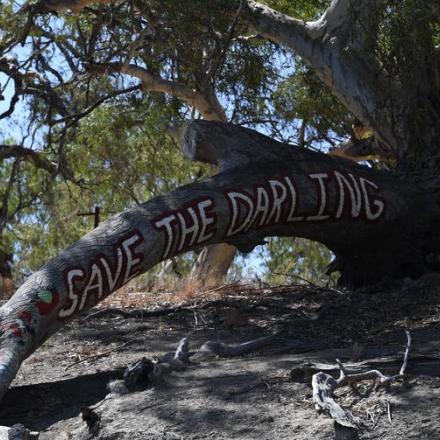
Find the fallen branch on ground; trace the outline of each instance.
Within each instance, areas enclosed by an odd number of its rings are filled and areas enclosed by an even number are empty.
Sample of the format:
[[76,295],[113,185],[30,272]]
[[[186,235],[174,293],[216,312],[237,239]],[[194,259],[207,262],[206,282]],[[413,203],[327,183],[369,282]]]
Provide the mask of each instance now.
[[116,380],[109,383],[108,388],[111,393],[120,394],[124,394],[128,392],[143,390],[155,383],[162,382],[165,376],[173,371],[179,371],[185,369],[189,363],[189,341],[186,337],[181,339],[177,348],[174,352],[167,352],[158,362],[144,357],[127,368],[124,374],[123,380]]
[[277,334],[258,338],[238,344],[227,344],[217,341],[208,341],[203,344],[200,349],[194,352],[189,352],[189,339],[186,337],[181,340],[176,351],[167,353],[156,362],[150,359],[144,357],[126,369],[123,381],[114,381],[109,384],[109,389],[111,393],[124,394],[131,391],[139,391],[155,383],[162,382],[165,376],[174,371],[180,371],[184,369],[191,363],[190,360],[200,361],[209,359],[216,356],[225,357],[230,357],[244,355],[262,348],[273,346],[288,348],[304,349],[303,344],[291,338]]
[[135,318],[140,319],[150,317],[155,317],[162,316],[182,311],[183,310],[191,310],[193,309],[181,306],[177,306],[175,307],[169,307],[150,310],[137,309],[131,310],[127,310],[116,308],[108,308],[96,311],[84,317],[82,321],[103,317],[111,315],[115,315],[120,316],[126,319],[131,318]]
[[310,349],[310,346],[307,347],[299,341],[280,334],[276,334],[258,338],[238,344],[228,344],[218,341],[208,341],[204,343],[196,353],[192,356],[192,360],[203,360],[213,356],[228,357],[241,356],[266,347],[275,346],[285,348],[299,349],[304,350],[305,348]]
[[313,396],[313,400],[317,409],[327,411],[334,420],[341,425],[353,428],[357,428],[359,424],[350,412],[343,409],[334,399],[333,394],[336,389],[349,383],[353,383],[371,379],[379,381],[379,385],[384,386],[396,381],[404,378],[407,366],[411,344],[411,336],[409,331],[405,330],[407,338],[407,342],[402,365],[398,374],[390,376],[385,375],[378,370],[370,370],[365,372],[355,373],[350,373],[338,359],[336,360],[339,367],[340,376],[337,380],[332,376],[323,372],[319,372],[313,375],[312,380]]

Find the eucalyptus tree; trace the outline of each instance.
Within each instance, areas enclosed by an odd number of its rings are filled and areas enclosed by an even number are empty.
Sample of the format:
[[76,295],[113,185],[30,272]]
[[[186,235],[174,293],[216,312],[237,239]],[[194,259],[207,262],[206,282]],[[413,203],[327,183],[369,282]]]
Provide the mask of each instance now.
[[[125,136],[124,132],[142,129],[159,135],[157,144],[167,142],[162,133],[174,136],[176,127],[186,118],[202,118],[260,127],[274,136],[306,146],[334,140],[348,134],[350,117],[319,84],[311,71],[297,59],[294,67],[280,47],[248,32],[242,6],[234,1],[213,3],[208,12],[202,2],[131,2],[91,4],[82,6],[38,3],[18,6],[15,2],[4,1],[1,5],[0,27],[2,31],[0,71],[3,75],[5,89],[14,87],[6,109],[0,116],[5,121],[14,117],[24,120],[18,124],[26,134],[14,143],[3,139],[2,160],[25,161],[48,174],[40,193],[47,197],[36,197],[32,209],[40,209],[41,217],[33,229],[22,223],[17,215],[9,215],[5,224],[14,225],[14,231],[25,228],[28,233],[40,234],[41,224],[46,225],[48,241],[59,245],[76,234],[68,221],[64,228],[54,224],[52,220],[66,217],[52,201],[66,193],[68,198],[76,187],[93,187],[102,203],[108,193],[105,186],[99,188],[99,175],[83,172],[88,163],[81,164],[81,158],[90,158],[90,152],[85,151],[96,135],[89,130],[90,140],[81,134],[100,106],[113,107],[116,113],[124,113],[118,121],[121,138]],[[192,273],[203,281],[218,283],[226,272],[235,253],[234,246],[219,244],[202,250]],[[53,251],[42,245],[29,261],[20,254],[20,266],[30,261],[32,270],[42,255],[53,255]],[[306,18],[312,17],[323,6],[319,2],[312,6],[305,2],[295,11]],[[152,194],[136,187],[126,198],[126,207]],[[137,162],[137,155],[131,151],[124,159],[129,162]],[[118,180],[127,188],[130,184],[130,176]],[[109,119],[108,131],[116,131],[115,125]],[[140,173],[151,171],[152,167],[147,163]],[[186,179],[169,179],[177,185]],[[151,114],[160,116],[153,123]],[[54,182],[57,189],[47,190]],[[58,234],[63,229],[72,232]],[[64,203],[63,208],[74,211]],[[107,210],[121,209],[119,205]],[[107,148],[109,154],[116,150]],[[76,207],[78,201],[71,197]]]
[[[161,260],[209,244],[226,243],[246,252],[265,242],[267,236],[298,236],[324,243],[337,256],[329,269],[340,272],[342,285],[359,286],[387,278],[416,277],[439,267],[439,114],[439,9],[437,1],[335,0],[331,3],[300,2],[309,17],[297,18],[290,2],[212,1],[207,8],[205,2],[94,2],[90,0],[44,0],[21,9],[21,41],[37,38],[39,46],[32,51],[37,61],[48,43],[58,47],[51,57],[65,56],[70,78],[58,77],[60,90],[72,80],[76,87],[65,92],[75,104],[75,90],[81,90],[77,112],[73,112],[48,83],[53,72],[45,65],[46,76],[37,80],[33,110],[51,120],[49,135],[68,138],[68,126],[93,110],[102,99],[125,93],[147,93],[159,100],[173,100],[179,111],[163,127],[182,142],[186,158],[219,166],[221,173],[201,182],[195,182],[116,215],[47,264],[27,280],[4,307],[1,341],[0,390],[6,390],[23,360],[66,321],[89,309],[99,300]],[[348,109],[369,136],[359,135],[358,146],[371,148],[384,163],[364,165],[279,142],[249,129],[222,121],[244,122],[238,115],[269,115],[278,103],[263,93],[276,94],[283,80],[274,87],[270,75],[284,56],[295,71],[293,84],[309,75],[316,84],[316,77]],[[30,77],[30,72],[21,73],[19,62],[10,59],[5,72],[18,81],[18,91]],[[191,120],[183,130],[175,127],[186,111],[182,102],[204,115],[207,121]],[[261,108],[254,114],[249,95],[264,97]],[[77,31],[80,51],[66,39],[65,33]],[[3,48],[14,46],[14,38],[3,35]],[[299,125],[297,133],[302,146],[306,128]],[[239,75],[242,60],[250,75]],[[64,157],[63,141],[59,143],[60,157]],[[284,49],[269,51],[274,43]],[[293,98],[300,90],[288,88]],[[351,118],[342,112],[344,125]],[[258,59],[262,66],[245,61]],[[246,50],[257,55],[245,58]],[[271,128],[279,129],[279,118]]]

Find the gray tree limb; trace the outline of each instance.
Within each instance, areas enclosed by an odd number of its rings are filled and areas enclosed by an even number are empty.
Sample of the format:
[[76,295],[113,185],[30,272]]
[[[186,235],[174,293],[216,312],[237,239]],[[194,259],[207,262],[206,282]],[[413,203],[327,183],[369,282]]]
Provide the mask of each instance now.
[[333,398],[333,394],[336,389],[350,383],[354,383],[366,380],[377,380],[379,384],[384,386],[391,383],[404,378],[409,356],[411,345],[411,336],[408,330],[406,330],[407,342],[404,355],[403,362],[398,374],[388,376],[377,370],[370,370],[365,372],[355,373],[350,373],[338,359],[337,362],[339,367],[340,375],[338,379],[334,379],[331,375],[321,372],[314,374],[312,378],[313,398],[317,409],[328,411],[332,418],[341,425],[354,428],[357,428],[357,423],[351,413],[343,409]]
[[214,93],[204,93],[177,82],[164,79],[153,75],[145,68],[131,64],[117,63],[105,63],[101,64],[95,63],[90,63],[86,65],[88,72],[101,74],[110,73],[121,73],[126,74],[141,80],[143,89],[163,93],[171,94],[181,99],[198,110],[206,120],[216,120],[226,122],[226,115],[224,110]]
[[[374,130],[376,136],[387,144],[394,147],[400,144],[399,138],[389,121],[389,115],[385,102],[391,95],[397,97],[401,91],[398,86],[382,76],[374,64],[364,59],[366,54],[359,50],[363,40],[359,35],[366,34],[355,25],[357,14],[362,14],[363,19],[366,10],[376,11],[376,7],[382,2],[374,0],[365,1],[355,0],[334,0],[329,8],[318,21],[306,22],[285,15],[255,1],[249,0],[247,4],[251,23],[258,33],[271,40],[290,48],[312,67],[318,76],[351,112],[367,126]],[[370,22],[368,31],[374,35],[374,28]]]

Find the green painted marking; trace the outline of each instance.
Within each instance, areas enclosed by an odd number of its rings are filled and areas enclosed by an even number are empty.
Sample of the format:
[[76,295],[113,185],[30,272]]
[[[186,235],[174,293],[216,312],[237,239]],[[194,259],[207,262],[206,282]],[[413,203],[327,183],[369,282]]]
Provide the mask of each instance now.
[[52,292],[45,290],[47,291],[42,291],[38,292],[38,295],[39,299],[45,303],[49,304],[52,302],[52,298],[53,296]]

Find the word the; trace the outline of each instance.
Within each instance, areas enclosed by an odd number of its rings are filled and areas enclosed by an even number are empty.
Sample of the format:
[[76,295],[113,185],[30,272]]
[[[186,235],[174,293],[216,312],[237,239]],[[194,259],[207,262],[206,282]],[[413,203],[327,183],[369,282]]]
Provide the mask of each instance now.
[[[114,254],[112,259],[100,254],[90,261],[86,271],[81,267],[76,267],[68,269],[65,273],[65,283],[68,293],[68,298],[65,305],[58,313],[58,317],[62,319],[69,317],[75,313],[84,309],[88,299],[91,295],[95,295],[95,302],[98,302],[103,296],[107,295],[130,280],[141,272],[141,265],[143,261],[143,255],[135,252],[137,247],[143,242],[143,237],[140,232],[134,231],[127,236],[123,237],[114,248]],[[85,286],[79,289],[78,284]]]
[[152,223],[155,229],[165,234],[165,246],[162,257],[164,259],[170,257],[171,254],[182,251],[185,248],[195,245],[201,244],[212,238],[215,232],[215,225],[217,218],[214,212],[214,202],[209,196],[196,200],[180,209],[172,211],[154,219]]

